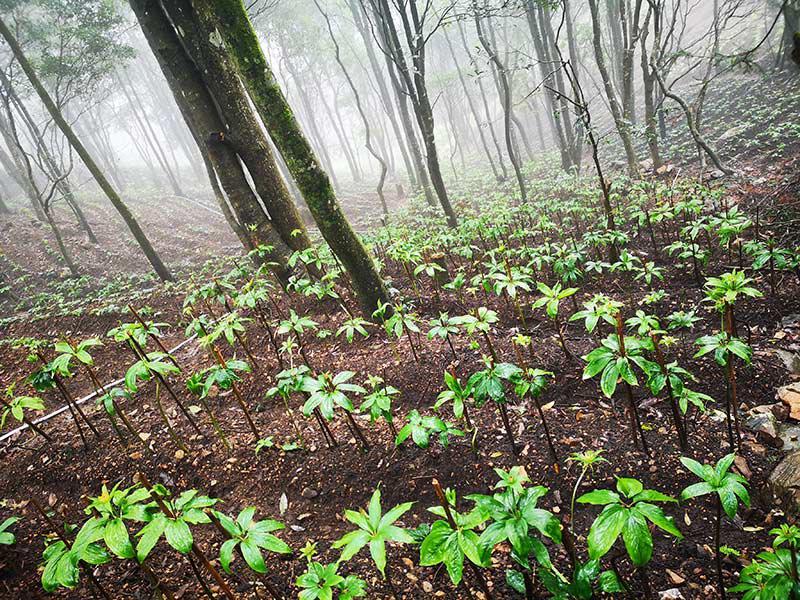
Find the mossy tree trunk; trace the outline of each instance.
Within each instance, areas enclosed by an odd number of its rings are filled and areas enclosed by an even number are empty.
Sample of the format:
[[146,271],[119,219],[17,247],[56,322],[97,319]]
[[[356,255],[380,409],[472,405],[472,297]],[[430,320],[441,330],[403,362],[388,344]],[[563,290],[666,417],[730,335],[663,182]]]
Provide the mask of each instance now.
[[194,8],[208,36],[220,35],[225,42],[254,103],[276,146],[280,151],[308,206],[324,238],[349,274],[363,312],[369,317],[378,303],[387,301],[388,293],[371,257],[343,214],[328,176],[321,167],[284,96],[263,53],[241,0],[194,0]]
[[[219,109],[212,112],[218,116],[216,122],[217,130],[200,129],[201,134],[208,135],[214,132],[225,132],[224,145],[237,154],[252,178],[255,189],[264,204],[269,218],[284,244],[293,250],[303,250],[311,246],[311,241],[300,215],[282,178],[267,137],[251,107],[247,94],[236,74],[236,70],[225,49],[208,42],[201,25],[196,19],[189,0],[174,0],[168,4],[167,12],[179,34],[179,38],[188,57],[196,66],[193,70],[195,82],[204,86],[214,103],[204,102],[208,107],[205,112],[210,112],[215,104]],[[213,123],[203,123],[203,127],[209,127]]]
[[40,81],[16,39],[7,26],[4,20],[0,17],[0,34],[8,44],[14,56],[50,115],[63,134],[79,156],[98,184],[122,218],[137,242],[156,273],[163,281],[172,281],[173,277],[153,247],[131,212],[95,162],[62,114]]
[[[235,232],[240,236],[246,249],[250,250],[260,245],[272,246],[275,250],[264,258],[275,265],[273,270],[281,280],[286,281],[288,274],[287,262],[290,249],[278,235],[269,219],[262,209],[255,194],[250,186],[237,156],[230,146],[222,141],[211,141],[209,135],[221,133],[225,128],[215,106],[213,99],[204,85],[198,69],[185,53],[176,32],[157,0],[131,0],[130,4],[174,96],[180,110],[201,152],[209,164],[209,175],[213,188],[217,177],[228,198],[239,230],[231,224]],[[227,208],[224,198],[220,198],[220,204],[224,214]]]

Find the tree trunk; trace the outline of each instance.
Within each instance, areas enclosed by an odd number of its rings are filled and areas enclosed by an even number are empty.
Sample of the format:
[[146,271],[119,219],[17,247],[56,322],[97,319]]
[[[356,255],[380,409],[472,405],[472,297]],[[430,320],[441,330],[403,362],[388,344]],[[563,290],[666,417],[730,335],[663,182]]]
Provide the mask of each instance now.
[[355,23],[364,44],[372,73],[375,79],[383,108],[389,119],[394,136],[397,141],[409,180],[413,190],[418,188],[418,178],[411,160],[406,145],[407,141],[398,124],[386,82],[374,52],[372,38],[365,25],[363,15],[363,6],[356,0],[349,0],[348,4]]
[[628,165],[629,176],[635,177],[638,173],[638,160],[633,146],[629,124],[624,117],[610,73],[607,67],[601,40],[601,28],[597,4],[597,0],[588,0],[591,13],[593,36],[593,44],[596,62],[602,79],[610,109],[619,135],[624,147]]
[[36,92],[57,125],[91,173],[114,207],[123,219],[156,273],[163,281],[173,281],[172,276],[152,246],[133,215],[106,178],[65,119],[39,80],[23,52],[16,39],[6,25],[4,20],[0,17],[0,34],[5,39]]
[[468,106],[478,132],[481,146],[486,156],[493,174],[496,180],[500,180],[501,176],[498,170],[491,152],[488,146],[483,128],[475,106],[474,100],[471,95],[462,70],[450,39],[446,30],[443,30],[445,40],[452,60],[467,101]]
[[[248,251],[260,245],[275,247],[274,251],[266,257],[268,261],[276,263],[275,273],[284,282],[288,277],[287,259],[291,249],[276,232],[249,184],[237,155],[230,145],[222,140],[212,141],[211,135],[225,130],[213,99],[204,85],[199,70],[186,54],[172,25],[156,0],[131,0],[131,6],[172,92],[176,102],[202,154],[208,161],[209,177],[214,188],[217,177],[230,202],[235,218],[228,217],[229,222]],[[217,195],[223,214],[229,211],[224,198]],[[183,32],[187,36],[191,24],[182,25]]]
[[327,175],[322,169],[282,92],[263,53],[241,0],[195,0],[194,4],[199,18],[207,32],[218,31],[226,43],[254,103],[303,195],[322,235],[349,274],[363,312],[370,317],[378,303],[388,301],[388,293],[371,257],[343,214]]
[[371,141],[371,132],[370,125],[361,103],[361,98],[356,87],[345,66],[341,59],[340,47],[335,35],[329,18],[317,0],[313,0],[315,4],[325,20],[329,34],[335,50],[335,58],[354,96],[357,109],[365,129],[365,147],[369,152],[378,162],[380,166],[380,173],[376,191],[379,198],[384,216],[388,216],[388,209],[385,197],[383,191],[383,186],[386,178],[387,170],[386,160],[373,147]]
[[507,75],[503,64],[498,57],[496,51],[490,44],[483,31],[480,16],[478,12],[479,8],[477,0],[473,0],[473,8],[477,34],[482,46],[495,66],[502,88],[501,98],[503,102],[504,112],[504,128],[508,155],[514,169],[522,201],[527,202],[527,192],[519,160],[513,147],[511,129],[512,109],[511,105],[512,101],[510,88]]
[[[274,226],[285,246],[300,251],[310,247],[311,242],[302,219],[280,175],[267,136],[252,109],[246,92],[237,76],[233,62],[223,48],[208,43],[204,25],[197,18],[189,0],[174,0],[167,11],[190,58],[196,66],[193,71],[205,82],[196,83],[206,90],[203,104],[207,107],[201,112],[210,113],[210,107],[217,106],[218,110],[213,111],[214,119],[210,122],[204,122],[198,131],[204,137],[224,131],[222,144],[240,157],[251,177],[272,225],[268,228],[266,223],[261,224],[266,235],[273,237],[268,229]],[[247,229],[255,221],[262,220],[263,210],[256,206],[238,205],[249,216],[237,215]],[[222,173],[215,167],[222,178]]]

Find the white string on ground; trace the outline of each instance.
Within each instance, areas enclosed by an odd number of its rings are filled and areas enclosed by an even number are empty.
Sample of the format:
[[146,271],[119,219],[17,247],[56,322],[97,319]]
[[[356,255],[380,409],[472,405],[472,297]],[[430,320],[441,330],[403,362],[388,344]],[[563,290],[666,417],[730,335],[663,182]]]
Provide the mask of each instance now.
[[[48,414],[31,421],[36,425],[43,423],[69,410],[69,406],[65,405]],[[24,423],[15,429],[0,436],[0,443],[28,429],[28,424]],[[196,338],[196,333],[168,351],[170,355],[174,353]],[[97,395],[97,390],[81,398],[74,401],[74,404],[79,405],[94,399]],[[103,385],[103,389],[110,389],[124,381],[124,377]]]

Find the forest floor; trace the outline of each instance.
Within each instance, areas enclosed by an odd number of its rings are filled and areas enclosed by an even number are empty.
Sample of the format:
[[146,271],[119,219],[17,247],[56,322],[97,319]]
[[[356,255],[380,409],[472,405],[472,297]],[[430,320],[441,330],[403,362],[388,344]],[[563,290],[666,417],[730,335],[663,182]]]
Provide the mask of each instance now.
[[[458,490],[459,497],[488,491],[497,479],[493,469],[524,465],[533,482],[551,488],[541,505],[559,515],[567,514],[577,468],[552,469],[540,423],[529,401],[511,405],[511,421],[521,452],[512,454],[497,413],[488,405],[472,416],[478,431],[476,453],[464,437],[423,451],[410,443],[395,449],[389,429],[357,416],[372,446],[364,453],[341,418],[331,425],[340,446],[328,449],[312,420],[300,420],[309,450],[280,451],[279,446],[295,437],[282,403],[264,398],[279,368],[265,331],[253,320],[246,338],[258,361],[257,369],[239,385],[263,437],[274,436],[275,447],[254,453],[254,440],[236,403],[224,392],[209,401],[234,445],[228,451],[213,434],[204,411],[196,413],[203,434],[195,434],[169,401],[170,415],[191,446],[186,454],[171,444],[155,409],[154,384],[146,384],[124,408],[148,439],[148,449],[122,446],[93,400],[83,406],[101,435],[85,451],[67,412],[43,425],[54,438],[52,448],[26,433],[0,446],[0,517],[19,515],[16,546],[0,549],[0,597],[43,598],[39,568],[47,526],[28,503],[31,497],[50,507],[62,523],[83,521],[84,497],[98,495],[103,484],[130,483],[139,471],[173,490],[195,488],[216,498],[227,513],[256,505],[259,516],[279,519],[288,525],[281,537],[295,549],[313,539],[324,562],[339,557],[329,545],[352,527],[342,520],[343,511],[365,506],[376,486],[382,486],[384,507],[407,501],[417,502],[402,520],[406,528],[433,521],[425,509],[436,504],[431,478]],[[582,361],[566,359],[555,341],[551,322],[527,309],[524,325],[501,297],[479,295],[462,300],[423,284],[417,295],[402,270],[390,265],[386,273],[425,323],[443,311],[460,316],[479,306],[491,307],[501,316],[492,336],[501,359],[518,362],[512,339],[519,331],[531,336],[533,364],[559,374],[545,393],[546,414],[562,463],[569,452],[602,448],[606,459],[580,489],[613,487],[615,476],[632,476],[674,497],[694,479],[681,464],[667,406],[642,390],[639,399],[650,458],[633,448],[621,401],[614,405],[601,396],[595,381],[581,381]],[[6,340],[31,336],[55,339],[63,334],[74,340],[95,336],[106,340],[106,331],[129,319],[125,304],[151,307],[158,320],[170,323],[163,342],[169,349],[184,340],[182,307],[186,286],[160,287],[147,276],[132,280],[132,257],[110,212],[98,202],[91,205],[105,217],[93,220],[108,251],[83,248],[78,261],[92,269],[117,270],[120,276],[100,287],[87,279],[84,288],[70,284],[45,296],[32,312],[15,312],[16,300],[5,298],[8,319],[0,326],[0,337]],[[451,367],[462,379],[481,367],[481,352],[458,340],[453,354],[447,345],[417,335],[413,350],[404,336],[396,351],[377,327],[369,338],[348,344],[340,337],[305,340],[311,366],[329,371],[353,370],[362,383],[371,372],[402,391],[392,410],[399,416],[430,409],[442,387],[442,373]],[[800,329],[792,319],[800,313],[800,288],[794,275],[784,276],[775,295],[737,305],[746,340],[756,350],[752,366],[741,370],[738,380],[742,411],[775,402],[776,388],[797,380],[774,350],[799,348]],[[687,539],[679,544],[657,533],[650,577],[654,591],[678,588],[685,598],[715,597],[711,502],[701,501],[669,509]],[[772,495],[765,482],[783,453],[745,429],[742,456],[735,466],[749,478],[754,503],[724,528],[724,542],[742,555],[724,559],[728,585],[735,583],[735,573],[770,542],[768,532],[788,508]],[[219,224],[177,201],[136,211],[172,267],[207,278],[209,272],[191,268],[218,254],[236,254],[236,242],[220,217]],[[419,567],[417,547],[390,546],[387,569],[395,588],[380,580],[366,550],[347,563],[347,569],[369,581],[368,598],[469,598],[469,592],[452,586],[443,568]],[[762,171],[764,156],[743,158],[738,167],[760,172],[730,184],[729,195],[745,209],[759,205],[763,214],[776,215],[798,200],[800,154],[786,146],[769,171]],[[2,221],[0,241],[10,260],[25,266],[33,288],[57,275],[34,239],[40,228],[27,222]],[[689,274],[664,261],[666,299],[654,308],[660,314],[696,309],[703,318],[693,331],[706,332],[718,328],[717,315],[700,307],[704,295]],[[710,412],[691,421],[691,454],[703,463],[730,450],[718,413]],[[200,596],[186,562],[162,544],[147,561],[181,599]],[[146,598],[149,586],[132,562],[116,561],[95,571],[117,598]],[[694,389],[718,399],[724,395],[724,377],[711,361],[691,363],[694,336],[686,335],[669,351],[680,364],[689,364],[700,382]],[[610,273],[581,286],[578,303],[601,291],[636,308],[647,286]],[[290,307],[334,332],[347,317],[335,302],[316,302],[294,295]],[[104,383],[123,376],[133,356],[109,340],[93,354]],[[0,344],[0,387],[22,380],[33,369],[24,352]],[[271,582],[286,592],[305,566],[301,557],[268,561]],[[194,342],[175,353],[185,375],[212,365],[212,360]],[[495,555],[496,567],[485,571],[497,598],[511,597],[502,569],[511,563],[509,555]],[[578,357],[594,348],[596,340],[573,322],[565,332],[570,351]],[[262,581],[233,577],[240,598],[266,598]],[[582,549],[594,512],[578,510],[574,529]],[[212,530],[199,533],[197,540],[210,556],[218,553],[219,539]],[[85,578],[76,591],[55,593],[58,598],[88,598],[93,593]],[[76,398],[90,392],[89,382],[78,376],[68,387]],[[639,581],[625,561],[620,561],[620,570],[639,598]],[[276,298],[275,317],[288,314],[290,300],[283,294]],[[194,404],[180,378],[174,378],[175,388],[187,404]],[[647,253],[650,241],[640,237],[631,246]],[[62,405],[57,395],[44,395],[49,408]],[[468,588],[477,583],[466,574]],[[566,564],[562,553],[553,562]]]

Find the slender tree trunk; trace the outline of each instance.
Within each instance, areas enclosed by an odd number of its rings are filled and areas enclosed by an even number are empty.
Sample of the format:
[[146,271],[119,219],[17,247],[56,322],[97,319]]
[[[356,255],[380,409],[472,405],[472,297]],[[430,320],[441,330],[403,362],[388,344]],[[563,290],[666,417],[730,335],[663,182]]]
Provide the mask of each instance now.
[[242,79],[272,138],[282,154],[316,221],[322,235],[348,272],[363,312],[370,316],[378,303],[388,301],[388,293],[371,257],[343,214],[328,177],[321,167],[284,96],[265,58],[241,0],[195,0],[194,4],[199,18],[209,32],[218,31],[227,45]]
[[407,141],[402,132],[397,119],[385,79],[380,67],[373,48],[373,40],[364,22],[363,7],[357,0],[348,0],[348,4],[355,23],[364,44],[372,73],[377,84],[382,106],[388,117],[394,136],[397,141],[409,180],[413,189],[417,189],[419,180],[407,148]]
[[314,0],[315,4],[325,20],[329,34],[335,50],[335,58],[350,88],[355,100],[357,109],[365,129],[365,147],[380,165],[380,173],[376,191],[380,201],[384,215],[388,217],[388,207],[384,196],[383,189],[387,171],[387,167],[385,159],[372,147],[370,125],[361,103],[361,98],[355,85],[341,58],[340,48],[335,36],[329,17],[324,11],[318,1]]
[[65,119],[39,80],[23,52],[16,39],[6,25],[4,20],[0,17],[0,34],[7,42],[16,58],[44,105],[59,128],[80,157],[114,207],[123,219],[156,273],[162,280],[171,281],[172,276],[152,246],[133,215],[106,178]]
[[602,79],[606,95],[615,124],[626,154],[629,174],[635,177],[638,173],[638,160],[633,146],[629,124],[626,120],[619,102],[613,81],[607,65],[601,40],[601,28],[597,0],[588,0],[591,13],[593,36],[593,44],[596,62]]
[[[502,98],[504,110],[505,124],[504,128],[508,155],[514,169],[522,201],[527,202],[527,191],[519,160],[513,147],[511,129],[512,110],[511,106],[512,100],[510,87],[504,66],[498,57],[495,49],[491,46],[482,29],[477,0],[473,0],[473,8],[477,34],[480,41],[489,58],[495,65],[502,88]],[[484,10],[486,6],[484,2]]]
[[476,66],[475,60],[469,48],[464,30],[460,20],[457,24],[462,45],[467,56],[475,68],[475,76],[483,106],[487,125],[494,146],[498,156],[498,163],[501,171],[503,180],[508,179],[508,173],[503,158],[503,154],[498,141],[494,128],[492,116],[487,97],[483,83],[482,77]]

